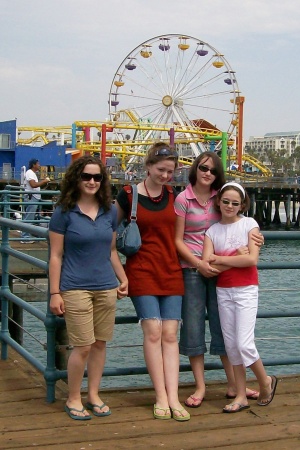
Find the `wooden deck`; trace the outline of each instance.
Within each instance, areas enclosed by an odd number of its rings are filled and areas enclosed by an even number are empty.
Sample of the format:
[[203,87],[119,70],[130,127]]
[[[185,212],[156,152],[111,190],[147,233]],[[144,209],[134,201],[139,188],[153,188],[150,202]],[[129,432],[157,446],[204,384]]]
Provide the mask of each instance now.
[[[190,450],[211,449],[220,450],[225,448],[249,450],[257,448],[279,450],[300,448],[300,375],[279,378],[277,392],[273,402],[267,407],[260,407],[252,400],[250,409],[237,414],[223,414],[225,385],[220,382],[209,382],[205,401],[200,408],[190,410],[192,418],[189,422],[178,423],[174,420],[161,421],[152,419],[152,410],[154,398],[153,390],[136,388],[113,391],[107,390],[102,392],[102,398],[112,408],[112,415],[104,418],[93,417],[91,421],[83,422],[71,420],[63,410],[66,394],[66,385],[62,382],[57,383],[56,402],[47,405],[44,379],[41,374],[34,369],[13,350],[9,348],[9,360],[0,362],[0,449],[62,449],[66,450],[109,449],[113,450],[126,449],[157,449]],[[186,385],[180,388],[180,397],[183,401],[191,392],[191,387]],[[255,387],[255,383],[249,382],[249,387]]]

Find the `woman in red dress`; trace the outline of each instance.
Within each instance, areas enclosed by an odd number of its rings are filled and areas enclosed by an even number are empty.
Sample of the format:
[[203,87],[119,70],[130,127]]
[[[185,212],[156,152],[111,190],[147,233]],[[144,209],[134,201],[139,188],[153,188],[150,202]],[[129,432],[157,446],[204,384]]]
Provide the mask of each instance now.
[[[144,355],[148,371],[154,386],[156,397],[153,413],[156,419],[168,419],[172,417],[179,421],[185,421],[190,419],[190,415],[179,402],[178,395],[179,367],[179,355],[177,335],[178,327],[181,320],[181,312],[182,296],[184,291],[182,273],[175,246],[175,223],[174,202],[176,191],[166,183],[172,178],[178,162],[177,153],[164,143],[156,143],[149,150],[145,160],[145,164],[148,174],[147,178],[137,185],[138,193],[137,219],[142,241],[142,246],[136,254],[127,258],[125,269],[129,282],[129,293],[143,330],[144,338]],[[116,203],[119,223],[123,218],[129,218],[131,209],[132,194],[127,194],[128,186],[119,193]]]

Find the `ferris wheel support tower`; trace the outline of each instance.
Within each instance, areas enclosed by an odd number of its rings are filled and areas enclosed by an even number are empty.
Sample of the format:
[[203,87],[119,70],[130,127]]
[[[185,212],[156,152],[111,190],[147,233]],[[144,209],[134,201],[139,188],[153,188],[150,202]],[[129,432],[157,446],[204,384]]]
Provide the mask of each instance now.
[[238,96],[235,101],[237,106],[237,118],[238,122],[237,127],[236,142],[237,156],[238,170],[242,172],[242,163],[243,141],[243,121],[244,107],[245,97],[241,96]]

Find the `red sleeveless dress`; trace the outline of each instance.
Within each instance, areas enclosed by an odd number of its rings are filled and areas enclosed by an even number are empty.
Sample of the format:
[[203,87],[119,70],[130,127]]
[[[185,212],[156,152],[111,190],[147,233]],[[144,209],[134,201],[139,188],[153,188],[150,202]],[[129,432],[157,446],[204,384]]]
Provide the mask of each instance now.
[[[174,210],[174,195],[171,187],[167,186],[169,194],[168,204],[163,210],[157,211],[151,211],[145,208],[139,203],[137,207],[137,223],[140,231],[142,242],[142,246],[136,254],[127,258],[126,262],[125,269],[129,282],[129,296],[154,295],[183,295],[184,289],[182,271],[175,246],[175,222],[176,218]],[[130,207],[132,200],[132,195],[129,195]]]

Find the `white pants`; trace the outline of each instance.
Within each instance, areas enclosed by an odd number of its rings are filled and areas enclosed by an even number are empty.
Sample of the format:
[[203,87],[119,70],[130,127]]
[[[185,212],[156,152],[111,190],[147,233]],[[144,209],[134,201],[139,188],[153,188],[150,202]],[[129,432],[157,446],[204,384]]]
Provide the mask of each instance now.
[[240,287],[224,288],[217,287],[218,304],[220,319],[226,350],[229,360],[232,365],[243,365],[247,368],[259,359],[259,355],[256,348],[254,340],[254,333],[258,304],[258,286],[254,285]]

